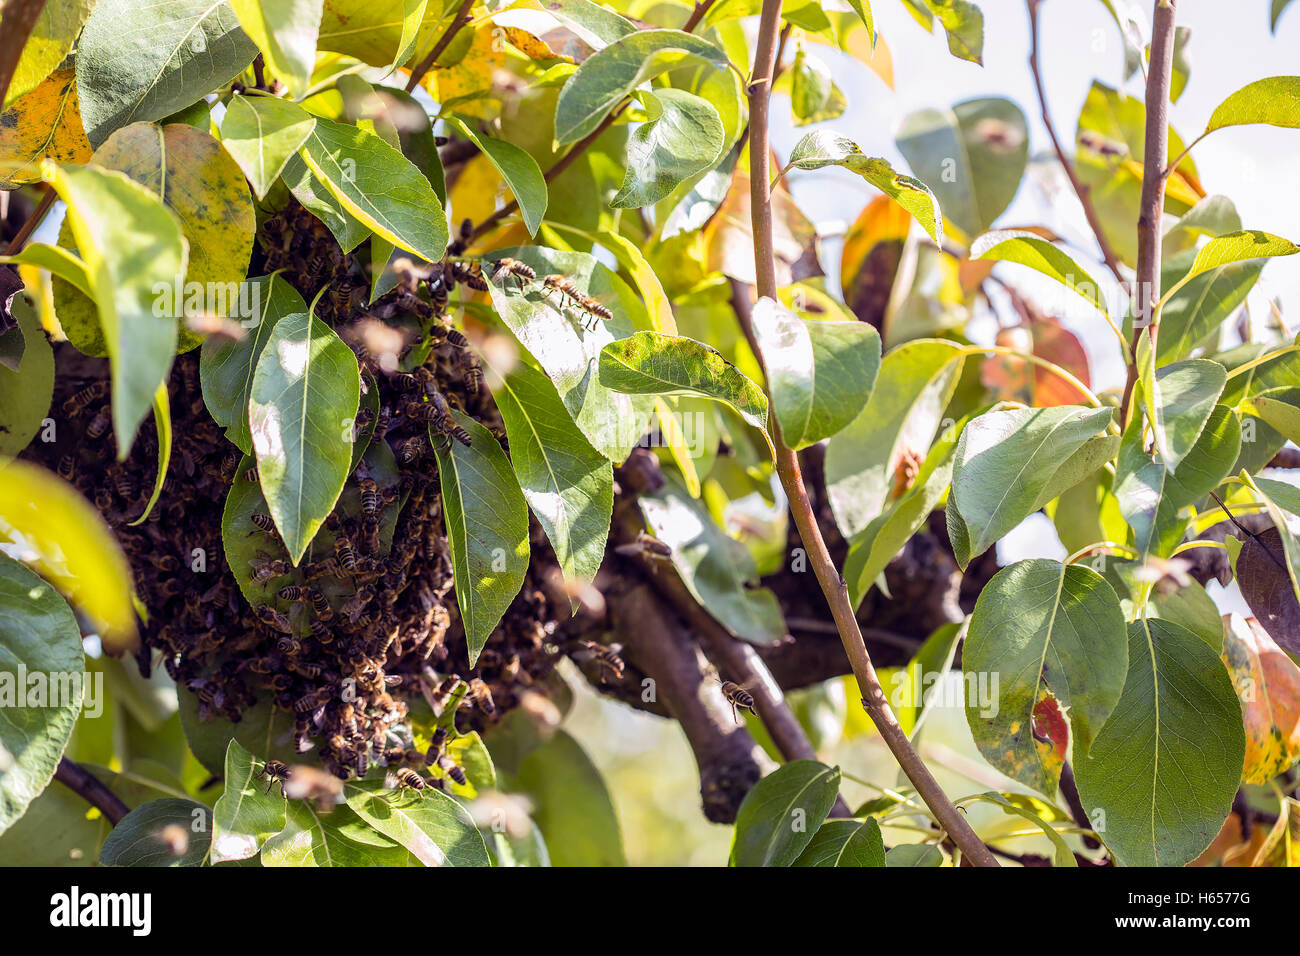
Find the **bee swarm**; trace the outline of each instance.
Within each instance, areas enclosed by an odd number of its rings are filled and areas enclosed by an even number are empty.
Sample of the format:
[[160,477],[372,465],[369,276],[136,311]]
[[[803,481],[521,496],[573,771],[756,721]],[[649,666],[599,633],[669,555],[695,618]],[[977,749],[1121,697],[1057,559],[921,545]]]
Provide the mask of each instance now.
[[[532,522],[532,562],[525,583],[471,669],[454,593],[435,456],[428,440],[430,423],[450,441],[469,441],[437,402],[461,410],[501,437],[505,433],[473,352],[445,317],[448,287],[457,279],[476,289],[484,278],[477,266],[456,265],[417,293],[418,282],[407,281],[366,308],[366,276],[317,220],[294,202],[262,225],[250,275],[281,273],[308,301],[328,284],[315,312],[358,352],[365,388],[378,389],[378,421],[359,414],[358,426],[375,427],[371,445],[386,441],[399,475],[384,498],[364,465],[353,474],[318,539],[335,541],[332,556],[310,555],[294,570],[275,532],[252,532],[264,556],[240,574],[259,577],[271,599],[256,606],[247,601],[223,555],[222,512],[232,484],[257,478],[208,413],[201,392],[198,349],[176,357],[168,386],[175,439],[163,493],[145,522],[135,526],[156,481],[158,438],[151,418],[142,428],[127,460],[116,464],[108,409],[107,363],[64,350],[52,413],[59,417],[56,443],[34,443],[26,453],[73,483],[102,513],[129,558],[140,597],[149,613],[138,663],[146,675],[157,656],[176,683],[197,695],[200,718],[239,721],[244,710],[266,697],[294,717],[297,749],[340,777],[364,773],[368,764],[432,763],[455,780],[459,768],[438,754],[423,755],[394,731],[408,714],[407,701],[437,696],[460,679],[472,683],[455,716],[458,729],[485,729],[515,707],[521,695],[549,677],[561,652],[552,638],[557,622],[568,618],[568,599],[553,587],[555,558],[536,523]],[[384,329],[432,346],[422,364],[402,371],[383,365],[368,344]],[[378,541],[375,512],[390,505],[397,514],[389,547]],[[351,514],[344,502],[360,502]],[[207,567],[194,565],[200,552]]]

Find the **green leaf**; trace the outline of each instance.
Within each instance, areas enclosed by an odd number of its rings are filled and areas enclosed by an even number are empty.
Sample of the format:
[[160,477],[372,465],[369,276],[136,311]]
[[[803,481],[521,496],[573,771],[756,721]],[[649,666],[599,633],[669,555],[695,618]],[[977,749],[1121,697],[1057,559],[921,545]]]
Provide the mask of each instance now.
[[12,460],[0,470],[0,520],[6,542],[22,541],[21,553],[26,563],[59,588],[90,621],[108,653],[115,656],[138,647],[133,604],[131,571],[119,545],[101,515],[73,487],[42,468],[22,460]]
[[833,165],[842,167],[857,174],[880,190],[909,212],[937,244],[942,244],[943,218],[937,199],[923,181],[896,172],[887,160],[867,157],[852,140],[828,131],[815,131],[804,136],[791,151],[787,168],[813,170]]
[[229,0],[242,28],[262,53],[266,64],[274,76],[284,80],[292,96],[299,99],[307,89],[315,65],[317,42],[322,13],[322,0]]
[[970,247],[970,258],[976,260],[1005,261],[1027,266],[1059,282],[1082,297],[1101,312],[1107,315],[1107,307],[1095,280],[1067,254],[1054,244],[1030,232],[1011,230],[1005,230],[983,234]]
[[537,161],[525,150],[505,140],[478,134],[467,124],[453,117],[447,122],[478,147],[499,172],[517,202],[530,237],[535,235],[545,215],[548,204],[548,186]]
[[382,781],[351,781],[344,784],[344,792],[348,807],[377,831],[405,848],[427,866],[491,866],[485,843],[468,812],[453,798],[431,787],[419,790],[386,790]]
[[1206,272],[1228,264],[1256,259],[1295,255],[1300,250],[1300,246],[1286,239],[1258,230],[1245,230],[1239,232],[1214,238],[1200,248],[1191,268],[1183,280],[1188,280]]
[[930,446],[957,382],[966,354],[956,343],[938,340],[918,340],[902,345],[884,357],[872,396],[860,414],[828,442],[825,465],[828,497],[837,523],[847,538],[862,531],[882,511],[890,497],[897,468],[904,459],[924,457]]
[[157,867],[202,866],[207,856],[211,841],[212,811],[206,806],[193,800],[169,797],[148,802],[133,810],[115,826],[101,848],[99,862],[102,866]]
[[179,328],[175,317],[156,315],[156,285],[170,286],[186,273],[187,244],[176,218],[156,195],[122,174],[93,167],[57,169],[52,184],[68,207],[67,218],[85,263],[108,350],[113,381],[112,404],[118,459],[125,459],[141,422],[151,407],[158,386],[166,381],[176,349]]
[[836,118],[842,115],[847,105],[844,95],[834,82],[830,70],[819,58],[808,55],[800,44],[790,69],[790,92],[792,112],[795,126],[803,126]]
[[1149,339],[1144,335],[1139,346],[1138,363],[1148,419],[1154,432],[1156,448],[1163,465],[1172,473],[1176,473],[1181,462],[1190,453],[1215,407],[1226,383],[1226,372],[1221,364],[1207,359],[1194,359],[1170,364],[1158,370],[1153,379],[1150,374]]
[[85,265],[79,257],[65,248],[42,243],[29,242],[19,253],[11,256],[0,256],[0,263],[19,265],[31,265],[49,272],[53,276],[67,282],[83,295],[88,297],[92,295],[89,276]]
[[600,50],[624,37],[637,32],[637,25],[608,8],[587,0],[551,0],[546,5],[546,11],[594,50]]
[[357,127],[318,118],[314,129],[299,153],[316,179],[326,187],[342,209],[372,231],[401,248],[427,261],[439,261],[447,245],[448,231],[443,207],[424,175],[400,152],[374,133]]
[[931,844],[902,844],[889,849],[885,855],[885,867],[901,867],[906,868],[929,867],[942,867],[944,860],[943,853],[939,848]]
[[301,153],[297,153],[289,159],[282,173],[283,180],[297,201],[327,227],[345,253],[350,252],[371,235],[369,228],[350,213],[314,174],[302,158]]
[[235,740],[231,740],[226,754],[223,780],[224,791],[214,804],[211,863],[246,859],[257,854],[269,838],[286,827],[286,799],[269,777],[258,775],[265,766]]
[[1043,409],[1014,409],[990,412],[973,420],[963,431],[956,450],[949,511],[960,518],[969,536],[969,552],[958,554],[958,563],[964,568],[969,561],[985,551],[1028,516],[1096,470],[1116,453],[1120,439],[1107,433],[1114,410],[1061,406]]
[[791,865],[797,867],[885,867],[885,851],[879,825],[873,817],[864,821],[850,820],[831,820],[822,824],[809,844]]
[[636,330],[652,327],[644,302],[615,274],[589,254],[528,246],[499,250],[498,256],[519,259],[537,272],[539,280],[552,273],[567,276],[581,293],[599,300],[614,313],[613,318],[594,323],[594,329],[584,325],[585,315],[547,292],[540,281],[521,285],[513,280],[489,284],[493,304],[505,324],[556,385],[566,409],[593,447],[611,460],[621,463],[643,435],[654,404],[651,398],[619,394],[600,383],[597,372],[601,347]]
[[615,41],[586,59],[561,91],[556,103],[555,138],[558,145],[575,142],[593,132],[606,116],[637,88],[667,70],[681,65],[692,56],[702,59],[717,69],[726,69],[728,61],[725,53],[711,42],[678,30],[652,29],[630,34]]
[[862,410],[870,396],[881,364],[880,335],[869,324],[858,322],[806,321],[770,298],[760,298],[753,308],[752,323],[767,372],[773,402],[784,440],[791,448],[799,449],[828,438],[847,426]]
[[552,382],[541,372],[521,364],[505,379],[495,398],[507,431],[512,466],[524,496],[550,540],[566,580],[577,585],[591,584],[603,558],[613,504],[613,475],[611,462],[593,448],[569,417]]
[[95,4],[95,0],[64,0],[54,3],[45,3],[36,22],[13,67],[11,78],[2,108],[7,109],[13,102],[34,89],[63,63],[70,53]]
[[131,526],[139,525],[146,520],[160,497],[165,481],[171,458],[173,435],[170,407],[170,399],[167,384],[160,384],[156,393],[153,408],[154,418],[157,435],[157,461],[158,465],[153,489],[145,509],[140,517],[131,522]]
[[1075,761],[1086,754],[1120,697],[1125,681],[1127,644],[1124,616],[1114,590],[1095,570],[1044,559],[1020,561],[999,571],[981,592],[972,615],[963,650],[962,665],[968,680],[996,675],[995,701],[977,700],[967,694],[966,717],[979,750],[996,769],[1051,799],[1055,797],[1069,740],[1052,725],[1067,714]]
[[1288,128],[1300,128],[1300,76],[1274,76],[1254,81],[1232,94],[1215,109],[1207,125],[1206,133],[1230,126],[1253,124],[1262,124]]
[[729,862],[729,866],[791,866],[809,845],[834,803],[839,789],[840,771],[813,760],[796,760],[785,764],[758,782],[745,797],[738,811]]
[[601,384],[615,391],[633,394],[666,395],[687,395],[715,399],[731,406],[750,424],[761,429],[766,428],[767,400],[761,388],[711,347],[689,338],[644,331],[606,345],[600,354],[599,375]]
[[1247,414],[1254,414],[1285,436],[1287,440],[1300,444],[1300,387],[1283,387],[1267,390],[1247,400],[1244,405]]
[[965,0],[925,0],[926,6],[944,28],[947,34],[949,49],[953,56],[982,65],[982,56],[984,36],[984,24],[982,12],[976,4]]
[[249,424],[260,484],[277,527],[295,567],[336,502],[346,480],[352,457],[351,427],[359,407],[360,379],[355,354],[326,324],[306,312],[286,316],[276,324],[257,361],[249,398]]
[[672,549],[671,562],[699,604],[736,636],[755,643],[770,643],[782,640],[787,633],[779,602],[770,590],[760,586],[757,568],[749,551],[716,524],[702,501],[691,497],[670,477],[658,491],[642,493],[638,500],[647,524],[654,536]]
[[133,122],[160,120],[185,108],[240,74],[257,55],[257,47],[240,28],[233,10],[225,0],[163,0],[143,6],[133,0],[98,0],[80,37],[75,61],[83,122],[92,145],[97,147],[117,128]]
[[563,730],[558,730],[544,743],[532,750],[521,762],[508,789],[526,796],[533,806],[532,816],[544,836],[553,865],[558,867],[581,866],[627,866],[618,818],[610,795],[600,772],[575,739]]
[[288,315],[305,313],[308,305],[290,283],[277,273],[248,280],[251,301],[257,306],[250,334],[237,342],[219,336],[204,342],[200,357],[200,380],[206,406],[216,423],[226,429],[226,438],[247,455],[253,455],[252,439],[248,424],[248,408],[258,359],[277,324]]
[[[245,279],[257,221],[243,174],[219,143],[204,129],[173,123],[161,126],[139,122],[115,131],[93,156],[95,164],[124,173],[161,198],[180,224],[189,249],[184,285],[178,285],[180,274],[168,279],[168,287],[153,287],[156,309],[179,320],[185,314],[203,313],[238,314],[240,282]],[[105,345],[92,303],[56,281],[54,285],[55,312],[74,346],[93,354],[105,354]],[[201,338],[181,327],[177,351],[185,351],[199,344]],[[60,234],[60,245],[71,245],[73,236],[66,225]]]
[[18,325],[15,330],[25,344],[16,369],[0,361],[0,421],[6,426],[0,432],[0,468],[9,459],[21,452],[37,434],[48,414],[53,393],[55,370],[53,350],[43,331],[39,317],[21,291],[12,300],[12,311]]
[[267,840],[260,857],[261,865],[268,867],[415,867],[424,865],[405,848],[381,835],[346,806],[337,806],[323,813],[310,802],[294,800],[288,803],[286,827]]
[[231,98],[221,127],[222,143],[243,171],[259,200],[264,198],[298,150],[306,141],[315,127],[316,119],[296,104],[275,97],[238,95]]
[[1173,287],[1187,274],[1195,253],[1190,250],[1167,260],[1162,266],[1162,287],[1173,292],[1162,308],[1157,347],[1157,362],[1162,365],[1189,357],[1194,349],[1211,340],[1226,320],[1235,314],[1256,284],[1265,264],[1258,260],[1231,263],[1203,272],[1173,291]]
[[183,686],[178,688],[179,715],[186,741],[194,756],[208,772],[220,777],[224,772],[226,755],[230,740],[236,740],[259,760],[274,759],[290,764],[303,759],[296,748],[294,726],[295,714],[279,709],[271,699],[263,699],[251,707],[243,708],[242,718],[237,724],[228,721],[218,714],[206,721],[199,718],[199,700],[196,694]]
[[424,0],[325,0],[318,37],[319,49],[342,53],[376,67],[398,67],[410,58],[417,43],[424,50],[431,49],[438,34],[429,35],[431,31],[447,25],[454,7],[444,11],[442,2],[429,3]]
[[717,109],[704,98],[682,90],[665,88],[642,92],[641,96],[651,118],[636,128],[628,138],[627,167],[621,187],[609,204],[615,208],[633,208],[651,205],[665,198],[680,184],[700,171],[710,168],[717,162],[725,145],[725,133]]
[[1240,706],[1230,678],[1217,650],[1186,628],[1165,620],[1139,619],[1128,626],[1128,672],[1122,696],[1087,756],[1074,762],[1079,794],[1100,836],[1122,866],[1183,866],[1197,857],[1220,831],[1238,788],[1244,762],[1245,739]]
[[[529,563],[527,504],[509,460],[494,436],[478,422],[454,411],[455,421],[471,435],[469,447],[453,440],[448,447],[438,447],[436,452],[457,602],[465,630],[471,666],[523,583]],[[431,431],[430,437],[435,446],[447,441]]]
[[[0,751],[6,758],[0,769],[0,834],[10,827],[49,784],[70,737],[81,709],[81,678],[85,668],[80,633],[74,613],[53,586],[5,554],[0,554],[0,686],[5,687],[4,720],[0,722]],[[46,675],[46,681],[38,684],[27,676]]]
[[1077,868],[1078,864],[1069,846],[1055,828],[1030,808],[1032,804],[1031,800],[1021,795],[1006,795],[994,792],[982,793],[975,798],[1000,807],[1006,814],[1018,816],[1038,826],[1054,846],[1054,866],[1061,868]]
[[1270,15],[1270,29],[1275,34],[1279,20],[1285,10],[1293,0],[1272,0]]
[[949,110],[926,109],[905,117],[895,141],[914,173],[933,188],[949,224],[955,226],[968,238],[987,231],[1015,197],[1028,161],[1028,128],[1022,110],[1010,100],[995,97],[975,99],[956,104]]
[[1173,475],[1147,452],[1144,446],[1142,421],[1136,415],[1123,436],[1116,467],[1114,493],[1122,515],[1133,530],[1132,543],[1144,560],[1149,556],[1168,558],[1184,536],[1186,523],[1178,520],[1178,511],[1206,496],[1232,471],[1241,447],[1241,427],[1235,415],[1226,406],[1218,405],[1213,411],[1196,443],[1184,460],[1177,475]]

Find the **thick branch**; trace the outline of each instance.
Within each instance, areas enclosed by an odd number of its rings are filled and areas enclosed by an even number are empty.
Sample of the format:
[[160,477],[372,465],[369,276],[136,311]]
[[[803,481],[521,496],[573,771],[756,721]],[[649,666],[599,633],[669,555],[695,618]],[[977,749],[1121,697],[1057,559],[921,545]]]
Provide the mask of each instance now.
[[1164,172],[1168,156],[1170,91],[1175,32],[1176,0],[1158,0],[1154,11],[1150,62],[1146,91],[1146,123],[1143,164],[1143,175],[1138,224],[1138,254],[1134,301],[1135,310],[1132,346],[1134,361],[1130,366],[1122,406],[1122,420],[1127,421],[1132,392],[1137,379],[1136,357],[1138,341],[1143,329],[1150,325],[1151,344],[1154,351],[1158,330],[1153,324],[1156,320],[1156,305],[1161,294],[1160,271],[1162,245],[1161,224],[1166,188]]
[[[769,413],[769,428],[774,448],[777,471],[790,505],[790,510],[831,611],[862,694],[863,705],[910,781],[966,858],[976,865],[997,867],[997,861],[948,798],[911,745],[891,709],[867,651],[848,594],[847,585],[834,566],[815,519],[801,475],[798,457],[784,442],[776,415]],[[770,193],[771,174],[768,129],[771,86],[776,63],[781,0],[764,0],[751,80],[748,90],[750,109],[749,145],[752,225],[758,294],[775,300],[777,292]],[[747,314],[740,318],[756,354],[761,358]]]
[[54,775],[55,779],[97,808],[110,823],[115,826],[130,812],[128,807],[99,780],[79,765],[66,758],[61,758]]
[[1079,179],[1073,163],[1064,149],[1051,118],[1039,58],[1039,7],[1042,0],[1026,0],[1030,19],[1031,45],[1029,64],[1034,80],[1042,118],[1056,155],[1069,181],[1081,204],[1088,223],[1097,241],[1105,264],[1121,284],[1125,282],[1118,259],[1106,237],[1095,209],[1091,201],[1088,188]]

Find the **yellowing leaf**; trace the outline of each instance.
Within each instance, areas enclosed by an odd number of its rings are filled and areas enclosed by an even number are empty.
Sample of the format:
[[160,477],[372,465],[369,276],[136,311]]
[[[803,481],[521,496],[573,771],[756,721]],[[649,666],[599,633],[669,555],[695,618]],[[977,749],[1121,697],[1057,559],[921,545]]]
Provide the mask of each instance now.
[[0,116],[0,189],[11,189],[21,184],[40,180],[40,161],[47,157],[57,162],[84,163],[90,158],[90,146],[82,126],[75,76],[73,70],[62,70],[51,75],[26,95],[14,101]]
[[1223,659],[1231,675],[1241,704],[1246,732],[1246,750],[1242,783],[1264,784],[1287,769],[1300,758],[1300,669],[1273,641],[1255,619],[1230,615],[1225,618]]

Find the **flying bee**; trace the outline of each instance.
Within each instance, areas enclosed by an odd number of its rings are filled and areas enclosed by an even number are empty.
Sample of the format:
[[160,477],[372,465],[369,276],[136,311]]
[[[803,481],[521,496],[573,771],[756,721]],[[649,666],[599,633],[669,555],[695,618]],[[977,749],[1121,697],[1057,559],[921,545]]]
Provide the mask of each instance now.
[[740,721],[738,714],[738,709],[745,709],[754,714],[755,702],[753,696],[741,685],[731,681],[720,681],[722,694],[726,700],[733,707],[733,717],[738,725]]
[[577,642],[580,648],[579,654],[586,656],[597,664],[601,674],[601,680],[603,684],[607,673],[616,679],[622,679],[625,665],[618,652],[620,648],[616,645],[608,646],[592,641],[583,640]]
[[91,420],[87,427],[86,432],[87,437],[94,439],[99,439],[107,432],[111,424],[112,419],[110,410],[106,408],[100,410]]
[[396,780],[401,787],[416,790],[423,790],[426,785],[426,781],[416,772],[408,768],[402,768],[395,773]]
[[476,262],[472,263],[458,262],[453,261],[450,265],[450,275],[453,281],[466,285],[477,291],[486,292],[489,288],[488,283],[482,272],[481,266]]
[[63,413],[71,418],[76,418],[94,401],[104,396],[107,392],[107,382],[97,382],[82,389],[64,401],[62,408]]
[[267,776],[269,780],[266,792],[268,795],[275,782],[279,781],[282,789],[282,796],[285,792],[285,782],[290,779],[291,773],[288,766],[278,760],[267,760],[263,768],[257,776]]
[[469,683],[469,688],[466,696],[485,714],[492,715],[496,710],[494,701],[490,690],[485,682],[480,678],[473,678]]
[[535,280],[538,276],[533,269],[519,260],[511,258],[503,258],[494,263],[491,280],[501,286],[507,278],[513,277],[518,281],[520,288],[529,281]]
[[556,274],[552,274],[543,277],[544,295],[549,296],[552,292],[557,293],[562,307],[567,300],[577,303],[583,299],[583,294],[567,276]]
[[263,513],[254,513],[250,518],[250,520],[257,530],[270,534],[276,533],[275,521],[271,515]]
[[368,477],[361,480],[359,484],[359,492],[361,507],[364,514],[371,517],[375,516],[379,510],[380,498],[377,482]]
[[285,634],[292,633],[292,627],[287,617],[273,608],[265,606],[256,606],[254,612],[260,621],[270,627]]
[[335,555],[339,566],[344,570],[351,573],[357,571],[357,557],[351,544],[344,536],[340,536],[335,539],[334,545]]
[[625,544],[616,546],[615,551],[622,555],[635,556],[644,552],[659,557],[669,557],[673,554],[671,546],[656,538],[644,532],[640,532],[635,541]]
[[72,481],[76,472],[77,459],[75,455],[71,454],[67,454],[60,458],[57,468],[57,473],[59,477],[66,481]]
[[466,786],[468,783],[467,777],[463,769],[448,757],[444,756],[438,760],[438,765],[444,772],[448,776],[459,785]]

